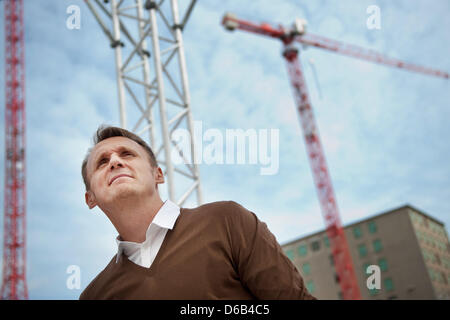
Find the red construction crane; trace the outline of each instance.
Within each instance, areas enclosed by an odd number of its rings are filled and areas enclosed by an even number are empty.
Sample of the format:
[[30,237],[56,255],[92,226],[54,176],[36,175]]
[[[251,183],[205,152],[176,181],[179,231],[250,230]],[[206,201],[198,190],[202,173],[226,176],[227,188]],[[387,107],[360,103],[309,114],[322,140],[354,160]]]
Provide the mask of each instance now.
[[6,106],[5,111],[5,172],[4,225],[3,260],[3,275],[1,293],[1,299],[28,299],[28,293],[26,281],[26,252],[25,248],[26,230],[25,220],[26,214],[25,162],[25,86],[23,0],[4,0],[5,16],[5,82],[6,86],[5,95]]
[[343,43],[320,36],[306,33],[306,22],[302,19],[297,19],[292,28],[285,28],[281,26],[277,28],[265,23],[258,24],[236,18],[233,14],[228,13],[223,17],[222,24],[230,31],[238,29],[274,38],[281,40],[284,46],[283,54],[287,63],[288,71],[300,118],[314,180],[320,203],[322,214],[325,220],[326,228],[343,297],[346,300],[362,299],[344,231],[340,219],[338,208],[319,135],[302,70],[299,61],[299,50],[292,44],[296,42],[328,50],[345,55],[369,61],[438,77],[449,78],[449,74],[438,70],[433,70],[387,57],[374,51]]

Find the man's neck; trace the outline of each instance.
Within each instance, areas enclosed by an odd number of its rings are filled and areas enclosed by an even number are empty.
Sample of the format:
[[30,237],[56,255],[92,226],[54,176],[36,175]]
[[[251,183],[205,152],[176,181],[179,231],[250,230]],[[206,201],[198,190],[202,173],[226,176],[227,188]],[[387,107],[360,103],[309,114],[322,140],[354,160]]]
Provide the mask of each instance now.
[[127,241],[141,243],[145,241],[147,228],[153,220],[157,213],[164,204],[158,193],[153,197],[141,197],[138,199],[133,199],[121,200],[120,204],[113,206],[113,209],[109,210],[108,216],[118,232],[122,241]]

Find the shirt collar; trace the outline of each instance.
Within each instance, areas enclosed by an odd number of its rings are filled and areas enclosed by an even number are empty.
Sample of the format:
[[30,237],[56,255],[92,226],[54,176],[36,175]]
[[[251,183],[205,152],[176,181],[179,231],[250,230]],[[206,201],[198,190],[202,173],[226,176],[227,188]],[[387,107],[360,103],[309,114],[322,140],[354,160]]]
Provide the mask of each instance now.
[[176,220],[180,213],[180,208],[176,204],[169,200],[166,200],[163,205],[157,213],[154,218],[152,222],[152,223],[157,225],[163,228],[169,229],[173,229],[174,223],[175,225]]
[[[146,240],[152,225],[156,225],[162,228],[168,229],[172,229],[180,213],[180,207],[168,199],[164,202],[163,206],[159,209],[149,226],[146,232]],[[136,247],[140,247],[143,243],[139,243],[128,241],[122,241],[119,234],[116,239],[116,242],[118,246],[118,252],[116,258],[116,262],[118,261],[122,253],[126,248],[130,250],[131,249]]]

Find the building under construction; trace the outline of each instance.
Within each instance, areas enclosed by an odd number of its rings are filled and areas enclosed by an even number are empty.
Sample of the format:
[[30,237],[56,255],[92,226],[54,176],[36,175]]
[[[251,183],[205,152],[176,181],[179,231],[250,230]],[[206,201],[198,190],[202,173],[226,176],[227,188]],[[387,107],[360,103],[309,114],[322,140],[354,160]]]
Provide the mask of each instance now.
[[[409,205],[388,211],[348,225],[344,227],[360,290],[362,299],[450,299],[450,246],[447,234],[443,223],[421,211]],[[320,299],[342,299],[342,294],[340,290],[339,279],[335,271],[332,255],[326,231],[322,230],[313,234],[291,241],[282,245],[283,249],[302,275],[309,291]],[[376,265],[380,268],[381,282],[380,289],[367,289],[367,279],[372,275],[366,271],[369,265]]]

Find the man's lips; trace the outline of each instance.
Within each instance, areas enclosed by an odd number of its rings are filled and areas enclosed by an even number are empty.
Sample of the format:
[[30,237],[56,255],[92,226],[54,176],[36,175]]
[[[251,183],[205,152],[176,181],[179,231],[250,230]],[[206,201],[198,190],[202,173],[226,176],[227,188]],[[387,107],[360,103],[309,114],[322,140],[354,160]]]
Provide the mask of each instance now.
[[121,174],[119,175],[118,175],[111,179],[110,183],[109,181],[109,185],[110,185],[117,179],[121,177],[128,177],[133,178],[129,175],[125,174]]

